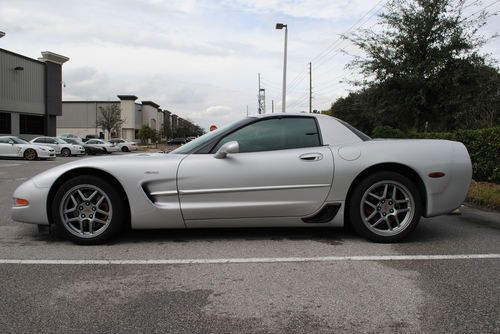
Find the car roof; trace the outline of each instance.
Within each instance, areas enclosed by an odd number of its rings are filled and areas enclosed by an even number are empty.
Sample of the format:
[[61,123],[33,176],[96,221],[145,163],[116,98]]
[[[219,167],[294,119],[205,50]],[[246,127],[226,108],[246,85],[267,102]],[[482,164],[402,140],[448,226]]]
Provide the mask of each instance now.
[[295,117],[300,116],[304,117],[305,116],[310,117],[314,117],[318,118],[319,117],[332,117],[330,116],[321,114],[313,113],[296,113],[298,112],[292,113],[284,113],[279,112],[275,113],[255,114],[251,114],[247,117],[259,118],[280,117]]

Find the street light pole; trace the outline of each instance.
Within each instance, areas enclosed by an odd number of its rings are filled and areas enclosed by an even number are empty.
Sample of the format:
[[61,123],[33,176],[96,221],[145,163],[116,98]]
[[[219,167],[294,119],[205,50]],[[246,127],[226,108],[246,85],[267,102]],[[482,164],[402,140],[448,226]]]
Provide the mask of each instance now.
[[287,34],[288,36],[287,24],[279,23],[276,24],[276,29],[280,30],[284,28],[285,30],[284,51],[284,55],[283,76],[283,80],[282,99],[282,112],[285,113],[286,111],[286,79],[287,59]]

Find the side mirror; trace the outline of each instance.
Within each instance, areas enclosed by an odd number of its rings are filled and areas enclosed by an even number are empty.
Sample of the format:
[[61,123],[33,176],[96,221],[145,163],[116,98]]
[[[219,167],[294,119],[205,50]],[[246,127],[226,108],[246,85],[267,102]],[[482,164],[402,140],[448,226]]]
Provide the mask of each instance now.
[[14,141],[13,140],[9,140],[8,143],[12,145],[14,145]]
[[225,159],[229,153],[230,154],[239,153],[239,143],[236,141],[230,141],[221,146],[218,151],[214,154],[214,158],[219,159]]

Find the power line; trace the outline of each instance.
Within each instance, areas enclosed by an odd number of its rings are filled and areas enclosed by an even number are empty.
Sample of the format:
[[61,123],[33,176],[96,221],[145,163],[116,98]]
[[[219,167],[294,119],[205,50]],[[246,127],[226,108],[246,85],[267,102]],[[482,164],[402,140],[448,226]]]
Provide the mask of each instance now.
[[[337,43],[342,40],[340,36],[344,35],[352,30],[367,16],[378,7],[381,3],[385,1],[386,0],[379,0],[379,2],[374,6],[359,19],[352,25],[341,35],[325,49],[322,51],[317,55],[311,59],[311,62],[316,62],[325,57],[335,49]],[[377,12],[370,16],[369,19],[375,15],[378,11]],[[363,24],[366,23],[365,21]]]
[[496,4],[500,2],[500,0],[497,0],[493,2],[488,5],[487,5],[481,9],[469,15],[469,17],[476,15],[476,14],[484,12],[485,10]]

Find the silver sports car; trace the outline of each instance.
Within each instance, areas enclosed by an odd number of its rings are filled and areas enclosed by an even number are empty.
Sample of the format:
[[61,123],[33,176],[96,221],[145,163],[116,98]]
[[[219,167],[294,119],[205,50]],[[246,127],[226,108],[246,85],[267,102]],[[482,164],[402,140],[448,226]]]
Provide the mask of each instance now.
[[249,117],[200,137],[167,154],[158,153],[82,159],[50,169],[28,180],[15,190],[12,214],[15,221],[45,225],[54,224],[61,235],[83,245],[104,243],[129,224],[134,229],[232,227],[309,226],[341,226],[348,223],[361,235],[375,242],[397,242],[414,230],[422,216],[427,217],[448,213],[461,205],[466,195],[471,179],[471,164],[468,152],[462,143],[442,140],[373,140],[345,122],[329,116],[313,114],[270,114]]

